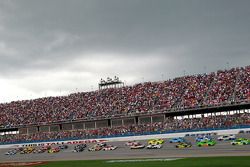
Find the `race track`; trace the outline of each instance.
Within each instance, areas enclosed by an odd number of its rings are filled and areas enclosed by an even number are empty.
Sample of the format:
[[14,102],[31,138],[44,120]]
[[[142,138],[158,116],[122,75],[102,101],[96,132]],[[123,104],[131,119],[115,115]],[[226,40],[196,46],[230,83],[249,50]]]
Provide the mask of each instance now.
[[[132,150],[128,147],[123,144],[126,142],[113,142],[109,144],[118,146],[117,150],[109,151],[104,151],[90,152],[86,150],[82,152],[78,153],[73,153],[72,151],[74,146],[69,144],[69,148],[58,153],[50,154],[46,153],[36,154],[18,154],[11,156],[4,155],[5,152],[9,150],[5,149],[0,149],[0,162],[17,162],[40,161],[45,161],[68,160],[83,160],[106,159],[124,159],[147,158],[162,158],[193,157],[197,157],[220,156],[250,156],[250,145],[239,146],[235,146],[231,145],[229,141],[218,141],[216,145],[212,147],[197,147],[195,144],[195,137],[187,137],[186,139],[192,142],[193,146],[190,148],[179,149],[175,148],[175,144],[170,144],[168,138],[161,149],[151,150],[146,149]],[[250,138],[250,134],[244,134],[240,135],[237,135],[237,137],[243,137]],[[147,140],[139,142],[146,144]],[[92,146],[91,144],[87,147]],[[217,136],[214,137],[217,138]]]

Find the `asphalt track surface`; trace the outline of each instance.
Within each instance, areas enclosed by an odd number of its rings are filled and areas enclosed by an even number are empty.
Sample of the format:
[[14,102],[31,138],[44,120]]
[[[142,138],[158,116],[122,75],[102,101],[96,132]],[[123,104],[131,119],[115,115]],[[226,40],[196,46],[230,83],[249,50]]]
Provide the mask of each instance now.
[[[166,141],[161,149],[150,149],[143,148],[145,149],[132,150],[127,146],[125,146],[125,142],[116,142],[108,143],[119,147],[115,150],[109,151],[99,151],[91,152],[87,151],[87,149],[82,152],[78,153],[72,152],[74,145],[69,145],[69,148],[58,153],[49,154],[47,152],[39,154],[18,154],[10,156],[3,154],[10,149],[0,149],[0,163],[7,162],[18,162],[41,161],[50,161],[73,160],[85,160],[108,159],[124,159],[147,158],[174,158],[197,157],[225,156],[250,156],[250,145],[239,146],[239,145],[234,146],[230,144],[230,141],[218,141],[215,146],[207,147],[199,147],[195,145],[195,137],[185,137],[189,141],[194,145],[190,148],[184,148],[180,149],[176,148],[174,143],[169,143],[169,139],[163,139]],[[250,134],[241,134],[236,137],[241,137],[250,138]],[[138,142],[145,144],[147,144],[146,140]],[[95,144],[89,144],[88,147],[90,147]],[[218,135],[213,137],[217,139]]]

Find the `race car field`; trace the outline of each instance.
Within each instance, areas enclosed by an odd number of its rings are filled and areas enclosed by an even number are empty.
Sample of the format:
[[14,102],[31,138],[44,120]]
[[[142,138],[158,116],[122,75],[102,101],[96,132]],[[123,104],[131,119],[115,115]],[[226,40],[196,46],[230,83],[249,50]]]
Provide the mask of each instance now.
[[247,157],[220,157],[198,158],[191,158],[169,159],[141,159],[119,160],[96,160],[74,161],[61,161],[47,162],[47,163],[43,165],[38,165],[41,167],[82,167],[80,166],[89,167],[129,167],[167,167],[220,167],[231,167],[235,166],[240,167],[249,167],[250,165],[250,156],[245,156]]

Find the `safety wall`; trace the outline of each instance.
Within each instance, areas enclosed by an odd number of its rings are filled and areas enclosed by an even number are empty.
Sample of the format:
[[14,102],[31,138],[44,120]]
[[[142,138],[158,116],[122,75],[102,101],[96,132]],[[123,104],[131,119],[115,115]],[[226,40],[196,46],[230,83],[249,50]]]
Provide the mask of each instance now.
[[25,143],[15,144],[8,144],[0,145],[0,148],[13,148],[29,146],[43,146],[50,145],[69,144],[77,144],[88,143],[107,142],[123,141],[136,140],[141,140],[159,138],[169,138],[182,137],[189,136],[208,135],[218,135],[237,134],[246,133],[250,134],[250,128],[243,128],[239,129],[234,129],[218,130],[198,131],[187,132],[175,133],[156,134],[152,135],[146,135],[132,136],[118,137],[106,138],[79,140],[72,140],[58,141],[38,142]]

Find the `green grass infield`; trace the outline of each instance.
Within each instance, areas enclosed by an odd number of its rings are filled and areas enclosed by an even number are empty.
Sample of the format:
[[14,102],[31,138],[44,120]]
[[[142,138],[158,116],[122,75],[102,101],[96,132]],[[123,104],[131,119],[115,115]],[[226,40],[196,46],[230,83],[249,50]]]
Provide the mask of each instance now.
[[120,160],[91,160],[71,161],[62,161],[48,162],[48,163],[44,165],[40,165],[40,167],[94,167],[250,167],[250,156],[245,156],[247,157],[215,157],[193,158],[186,158],[173,160],[173,159],[142,159]]

